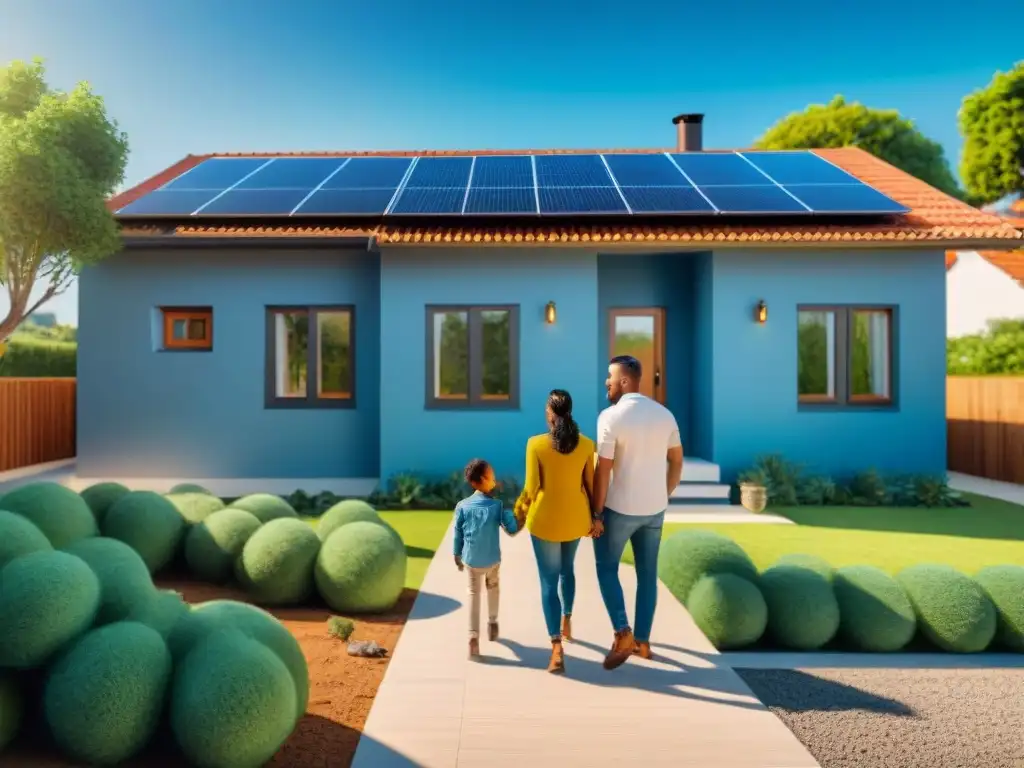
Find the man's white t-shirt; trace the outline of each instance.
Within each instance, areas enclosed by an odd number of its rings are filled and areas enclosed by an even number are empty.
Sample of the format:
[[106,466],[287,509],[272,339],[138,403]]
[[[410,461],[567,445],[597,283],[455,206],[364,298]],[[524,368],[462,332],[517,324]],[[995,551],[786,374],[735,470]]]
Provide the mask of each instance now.
[[666,484],[667,453],[670,448],[679,447],[681,443],[677,421],[669,410],[656,401],[637,393],[627,393],[617,403],[600,412],[597,427],[597,448],[599,457],[613,460],[613,473],[606,499],[606,507],[622,514],[640,516],[655,515],[667,509],[669,500]]

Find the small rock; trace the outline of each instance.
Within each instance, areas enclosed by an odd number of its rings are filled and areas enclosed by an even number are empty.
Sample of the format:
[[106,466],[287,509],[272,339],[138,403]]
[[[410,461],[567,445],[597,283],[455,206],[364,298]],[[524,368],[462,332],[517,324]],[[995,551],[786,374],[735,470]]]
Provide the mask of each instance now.
[[388,651],[374,641],[354,641],[348,644],[347,653],[352,656],[375,658],[387,657]]

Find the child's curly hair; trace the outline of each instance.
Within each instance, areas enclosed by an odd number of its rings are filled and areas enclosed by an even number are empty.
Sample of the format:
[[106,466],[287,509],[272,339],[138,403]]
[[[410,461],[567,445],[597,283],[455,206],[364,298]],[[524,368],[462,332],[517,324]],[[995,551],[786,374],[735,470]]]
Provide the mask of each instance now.
[[464,474],[466,481],[472,486],[478,485],[482,480],[490,466],[486,460],[479,458],[474,458],[465,466]]

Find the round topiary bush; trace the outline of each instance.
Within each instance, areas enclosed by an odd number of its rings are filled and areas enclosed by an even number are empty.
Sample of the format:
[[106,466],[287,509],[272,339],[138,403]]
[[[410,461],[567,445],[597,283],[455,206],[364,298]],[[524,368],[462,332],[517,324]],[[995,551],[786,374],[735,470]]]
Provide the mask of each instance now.
[[189,611],[189,607],[180,594],[172,590],[155,590],[148,598],[138,603],[128,616],[126,620],[140,623],[153,629],[166,640],[170,637],[178,623]]
[[947,565],[921,564],[906,568],[897,575],[897,580],[905,590],[915,611],[919,627],[926,638],[941,649],[953,652],[969,653],[983,651],[994,638],[997,627],[996,609],[980,585],[959,571]]
[[43,708],[47,724],[55,742],[68,755],[91,764],[110,765],[118,764],[141,751],[157,730],[172,675],[172,659],[164,641],[154,629],[135,622],[116,622],[88,632],[54,663],[48,674],[43,693]]
[[249,538],[260,528],[261,523],[252,513],[236,508],[227,508],[213,513],[201,522],[190,529],[185,540],[185,558],[190,571],[199,578],[212,583],[223,583],[232,577],[235,562]]
[[1018,652],[1024,652],[1024,566],[1016,565],[997,565],[984,568],[974,577],[996,608],[998,619],[997,642],[1006,649]]
[[101,599],[96,621],[101,624],[123,620],[141,602],[151,597],[155,590],[148,568],[138,553],[128,545],[120,540],[104,537],[80,540],[63,550],[84,560],[98,577],[101,589]]
[[83,498],[68,488],[53,482],[37,482],[22,486],[6,494],[0,500],[0,508],[23,516],[35,525],[47,538],[55,549],[60,549],[80,539],[99,535],[95,517]]
[[228,600],[214,600],[193,606],[178,622],[169,638],[169,646],[176,661],[183,658],[202,640],[214,632],[223,629],[237,629],[269,648],[280,658],[292,676],[297,696],[296,720],[302,717],[306,709],[309,692],[309,676],[307,662],[298,642],[285,626],[267,611],[246,603]]
[[102,482],[90,486],[81,492],[81,496],[89,507],[100,526],[106,513],[113,504],[123,496],[130,492],[129,488],[117,482]]
[[658,576],[679,601],[685,604],[692,588],[701,577],[708,574],[730,573],[756,583],[758,576],[757,569],[742,548],[729,538],[713,532],[698,530],[683,530],[673,534],[663,541],[659,558]]
[[21,694],[13,678],[9,677],[0,677],[0,753],[16,737],[23,719],[23,702]]
[[332,609],[339,612],[380,612],[392,608],[397,601],[404,587],[407,565],[406,553],[400,538],[380,524],[362,521],[350,523],[333,532],[322,544],[314,571],[316,585],[321,596]]
[[279,496],[265,493],[256,493],[242,497],[231,503],[231,507],[243,509],[251,513],[259,519],[263,524],[275,519],[288,517],[293,518],[299,516],[289,503]]
[[338,528],[349,523],[362,521],[386,524],[375,509],[366,502],[358,499],[348,499],[335,504],[323,513],[318,522],[317,529],[318,535],[323,542]]
[[871,652],[894,652],[900,650],[912,640],[916,630],[917,622],[913,607],[901,585],[881,569],[868,565],[840,567],[834,574],[833,589],[840,611],[839,637],[843,642],[857,650]]
[[308,524],[296,518],[278,518],[263,525],[255,531],[245,544],[236,562],[235,572],[239,582],[259,605],[283,605],[299,603],[309,598],[313,591],[313,567],[321,545],[320,540]]
[[15,557],[32,552],[47,550],[52,550],[52,546],[44,533],[25,517],[0,509],[0,569]]
[[774,643],[780,647],[799,650],[816,650],[828,643],[835,635],[840,623],[839,607],[829,581],[816,571],[798,566],[782,564],[771,567],[762,573],[758,585],[768,608],[768,620],[767,631]]
[[797,553],[792,553],[781,556],[773,565],[784,565],[801,567],[814,571],[831,582],[835,569],[825,560],[817,555]]
[[185,522],[175,506],[161,495],[150,491],[134,491],[124,496],[109,509],[104,519],[103,535],[125,542],[141,555],[152,575],[172,561],[185,531]]
[[296,693],[292,679],[282,661],[270,649],[240,631],[227,629],[215,632],[197,644],[176,669],[170,702],[170,721],[174,735],[185,756],[197,765],[221,768],[264,765],[286,741],[295,726]]
[[714,646],[720,650],[740,648],[754,643],[762,636],[767,625],[768,611],[764,598],[755,584],[748,580],[730,573],[707,574],[700,578],[690,591],[686,607],[697,626]]
[[170,489],[169,494],[199,493],[214,496],[211,492],[203,486],[195,483],[186,483],[188,482],[175,485]]
[[188,525],[194,525],[200,523],[210,515],[225,508],[223,501],[216,497],[205,493],[191,492],[181,492],[166,495],[166,497],[178,510]]
[[84,632],[92,623],[99,609],[101,590],[99,581],[89,565],[76,556],[60,551],[40,551],[23,555],[9,562],[0,573],[0,668],[31,669],[47,661],[52,654]]

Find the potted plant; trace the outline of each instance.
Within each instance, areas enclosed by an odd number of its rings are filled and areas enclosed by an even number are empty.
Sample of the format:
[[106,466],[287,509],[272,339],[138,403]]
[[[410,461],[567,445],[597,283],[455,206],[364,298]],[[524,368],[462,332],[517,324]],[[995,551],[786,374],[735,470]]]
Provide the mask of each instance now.
[[758,514],[763,512],[768,504],[767,479],[763,472],[756,470],[741,475],[739,479],[740,503],[747,510],[752,513]]

